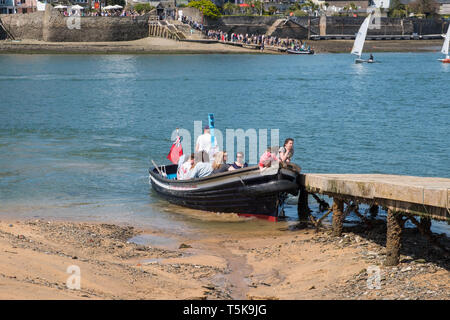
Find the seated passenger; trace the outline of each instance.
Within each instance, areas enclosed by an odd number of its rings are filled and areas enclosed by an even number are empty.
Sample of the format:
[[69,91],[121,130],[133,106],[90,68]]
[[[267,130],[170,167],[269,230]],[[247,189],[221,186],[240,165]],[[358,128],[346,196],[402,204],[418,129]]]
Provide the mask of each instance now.
[[[185,156],[184,155],[179,159],[182,161],[179,161],[177,172],[177,179],[180,180],[188,179],[189,175],[189,173],[194,167],[194,154],[192,153],[188,159],[183,163],[183,161]],[[181,159],[182,157],[183,157],[183,159]],[[179,163],[182,162],[181,164]]]
[[262,155],[258,164],[261,170],[262,169],[272,167],[273,163],[279,164],[279,160],[276,154],[276,150],[278,150],[278,147],[274,147],[270,148],[270,146],[263,155]]
[[244,163],[244,156],[243,152],[237,152],[236,159],[236,161],[230,165],[229,170],[230,171],[243,168],[248,167],[248,165],[245,161]]
[[293,155],[294,151],[293,144],[294,146],[294,140],[291,138],[287,138],[284,143],[284,146],[279,149],[278,153],[278,157],[280,161],[284,162],[289,163]]
[[208,154],[204,151],[202,151],[195,154],[195,157],[194,161],[195,165],[193,169],[190,171],[188,176],[190,178],[188,179],[205,177],[211,174],[213,170],[210,161],[209,163],[209,158]]
[[214,161],[212,165],[213,170],[212,174],[220,173],[228,171],[229,165],[224,162],[226,162],[225,157],[226,159],[226,152],[217,152],[214,156]]

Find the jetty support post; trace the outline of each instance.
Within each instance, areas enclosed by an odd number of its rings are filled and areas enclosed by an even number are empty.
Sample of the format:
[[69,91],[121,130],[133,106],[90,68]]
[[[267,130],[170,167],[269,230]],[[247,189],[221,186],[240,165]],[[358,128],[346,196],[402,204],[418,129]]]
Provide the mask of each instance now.
[[308,193],[305,188],[305,187],[301,186],[299,190],[298,205],[297,212],[298,210],[298,217],[301,224],[306,224],[308,220],[309,213],[308,198]]
[[393,266],[398,265],[400,259],[401,237],[402,230],[404,223],[401,213],[395,211],[391,209],[388,209],[387,218],[387,226],[386,249],[386,255],[385,266]]
[[341,236],[343,227],[343,223],[345,218],[343,207],[344,209],[344,203],[343,199],[334,196],[333,200],[333,204],[332,209],[333,213],[332,220],[332,235],[336,237],[337,237]]
[[371,218],[373,218],[373,219],[378,215],[379,209],[378,205],[371,205],[369,211]]
[[426,233],[431,233],[431,227],[432,221],[429,217],[423,216],[420,217],[420,222],[421,232]]

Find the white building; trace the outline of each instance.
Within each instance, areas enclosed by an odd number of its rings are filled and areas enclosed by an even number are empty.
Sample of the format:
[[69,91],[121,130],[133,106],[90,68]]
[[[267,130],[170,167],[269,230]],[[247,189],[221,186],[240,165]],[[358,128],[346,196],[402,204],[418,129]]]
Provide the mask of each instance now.
[[378,8],[389,9],[391,4],[391,0],[371,0],[371,7]]

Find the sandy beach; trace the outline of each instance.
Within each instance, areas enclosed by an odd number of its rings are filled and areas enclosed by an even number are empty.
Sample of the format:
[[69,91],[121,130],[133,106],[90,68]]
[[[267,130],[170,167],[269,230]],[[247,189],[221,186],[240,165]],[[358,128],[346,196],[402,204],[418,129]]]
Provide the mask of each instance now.
[[[432,247],[414,229],[407,229],[403,238],[404,249],[401,258],[401,264],[396,267],[384,267],[383,222],[375,223],[374,228],[368,231],[363,225],[345,229],[342,237],[333,239],[326,228],[316,233],[314,229],[278,228],[271,232],[245,234],[241,233],[205,234],[194,239],[172,234],[162,234],[152,230],[103,223],[38,220],[2,220],[0,224],[0,299],[450,299],[450,283],[449,260]],[[170,237],[174,241],[172,245],[137,244],[129,239],[146,235]],[[367,282],[368,276],[367,269],[378,265],[381,271],[381,289],[368,289]],[[80,268],[80,290],[68,289],[66,283],[70,275],[65,271],[74,264]],[[448,244],[449,239],[440,239]]]
[[[9,40],[0,41],[0,53],[23,53],[32,54],[45,53],[52,54],[56,53],[79,54],[209,54],[213,53],[222,54],[237,54],[246,53],[257,54],[261,53],[270,54],[279,54],[276,50],[272,50],[268,47],[263,51],[218,43],[209,43],[183,42],[161,38],[150,37],[133,41],[109,42],[48,42],[32,40],[9,41]],[[443,40],[387,40],[373,41],[374,40],[365,42],[365,52],[422,52],[439,51]],[[353,40],[322,40],[320,41],[308,41],[308,44],[314,49],[316,53],[346,53],[350,52],[353,44]]]
[[218,53],[222,54],[237,53],[259,53],[258,50],[232,46],[219,43],[208,43],[184,42],[162,38],[150,37],[133,41],[107,42],[48,42],[33,40],[9,41],[0,41],[0,53],[68,53],[72,54],[76,53],[83,54],[205,54]]

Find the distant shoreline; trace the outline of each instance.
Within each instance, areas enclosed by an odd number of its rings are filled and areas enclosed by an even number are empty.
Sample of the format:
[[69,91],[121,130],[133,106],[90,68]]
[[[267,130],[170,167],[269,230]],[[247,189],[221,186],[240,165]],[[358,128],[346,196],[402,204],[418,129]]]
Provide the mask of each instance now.
[[[180,42],[173,40],[158,38],[145,38],[140,40],[130,41],[106,42],[48,42],[32,40],[10,41],[0,41],[0,53],[17,54],[134,54],[243,54],[279,54],[281,53],[266,49],[262,52],[258,50],[216,43],[204,43]],[[364,52],[437,52],[442,44],[442,40],[373,40],[365,42]],[[314,49],[316,53],[346,53],[350,52],[353,44],[353,40],[325,40],[313,41],[305,41]]]

